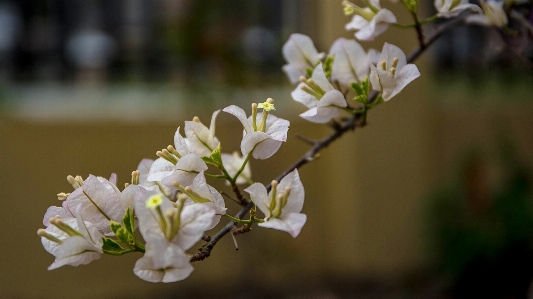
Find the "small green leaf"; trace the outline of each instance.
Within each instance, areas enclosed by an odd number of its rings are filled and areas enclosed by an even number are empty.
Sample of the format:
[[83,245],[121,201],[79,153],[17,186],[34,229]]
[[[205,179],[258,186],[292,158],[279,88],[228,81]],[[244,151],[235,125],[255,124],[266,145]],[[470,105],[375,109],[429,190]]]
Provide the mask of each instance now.
[[364,94],[368,96],[370,89],[370,85],[368,76],[361,82],[361,86],[363,89]]
[[118,230],[122,228],[122,225],[119,223],[115,221],[111,220],[110,223],[110,227],[112,231],[116,235]]
[[211,158],[214,163],[213,164],[217,167],[221,167],[222,165],[221,148],[220,142],[218,146],[218,147],[212,151],[212,153]]
[[118,232],[115,232],[116,237],[121,241],[124,243],[129,244],[131,240],[131,234],[125,229],[121,227],[121,228],[116,231]]
[[202,157],[201,157],[204,162],[208,164],[214,165],[215,163],[215,161],[211,158],[213,157],[204,156]]
[[310,78],[311,76],[312,78],[313,69],[309,68],[307,68],[306,71],[306,77]]
[[114,240],[109,238],[102,238],[103,242],[102,249],[105,251],[114,251],[119,252],[125,249],[118,243]]
[[128,208],[122,220],[123,225],[126,230],[131,234],[133,235],[135,231],[134,220],[133,214],[131,209],[129,208]]
[[365,95],[360,95],[356,97],[355,96],[354,100],[361,103],[366,104],[367,102],[367,96]]
[[355,91],[356,95],[363,95],[363,91],[364,93],[362,86],[355,82],[353,82],[350,84],[353,90]]
[[327,78],[331,77],[332,65],[334,61],[334,55],[331,55],[327,57],[323,65],[323,68],[325,75]]

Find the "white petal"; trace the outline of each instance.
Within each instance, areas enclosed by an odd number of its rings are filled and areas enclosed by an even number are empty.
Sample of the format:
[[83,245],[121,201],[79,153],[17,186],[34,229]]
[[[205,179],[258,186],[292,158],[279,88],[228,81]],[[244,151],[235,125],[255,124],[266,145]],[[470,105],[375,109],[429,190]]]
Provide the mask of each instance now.
[[279,141],[286,141],[287,137],[287,133],[290,125],[290,121],[280,118],[279,118],[273,115],[269,114],[267,118],[266,127],[266,131],[265,133],[271,137],[273,139]]
[[300,82],[300,77],[305,75],[306,66],[300,65],[302,66],[298,66],[293,64],[287,64],[282,66],[282,68],[283,72],[287,75],[291,83],[294,84]]
[[299,115],[301,117],[311,122],[316,123],[326,123],[332,119],[340,115],[340,109],[335,107],[316,107],[318,108],[313,108]]
[[184,250],[187,250],[197,243],[208,229],[212,228],[212,220],[215,215],[215,211],[205,204],[191,204],[184,207],[181,216],[180,229],[177,235],[173,238],[172,243],[178,246]]
[[255,204],[261,211],[265,216],[266,217],[270,217],[270,213],[269,208],[270,204],[270,200],[268,196],[267,191],[264,185],[260,183],[255,183],[243,190],[246,192],[250,194],[251,198]]
[[351,22],[350,22],[345,25],[345,29],[348,30],[359,30],[363,28],[368,26],[369,22],[365,19],[362,17],[358,15],[354,15]]
[[248,133],[250,133],[254,131],[251,123],[246,116],[246,114],[243,109],[237,106],[233,105],[232,105],[223,109],[223,111],[231,114],[238,118],[240,122],[241,122],[243,126],[245,131]]
[[[221,154],[222,160],[224,167],[227,171],[230,176],[234,177],[243,164],[245,159],[242,156],[223,153]],[[237,184],[245,184],[251,177],[251,171],[250,162],[248,161],[240,175],[238,177],[236,181]],[[225,182],[228,184],[230,182]]]
[[211,136],[215,136],[216,120],[217,117],[221,110],[215,110],[217,111],[213,112],[210,125],[210,128],[209,128]]
[[241,151],[244,157],[244,155],[246,155],[254,149],[254,147],[260,143],[266,140],[271,138],[268,134],[261,132],[254,132],[252,133],[246,134],[243,138],[241,142]]
[[164,177],[168,176],[171,172],[175,170],[175,165],[168,161],[162,158],[159,158],[155,160],[151,166],[147,177],[147,181],[161,181]]
[[324,72],[322,63],[319,63],[314,69],[312,75],[312,79],[326,92],[334,89],[334,88],[326,77]]
[[[379,60],[379,64],[382,61],[386,61],[386,67],[388,72],[392,66],[394,58],[398,58],[398,62],[396,67],[396,71],[400,71],[406,64],[406,57],[404,52],[398,47],[394,45],[388,43],[384,43],[383,50]],[[380,65],[377,66],[380,67]]]
[[383,89],[382,90],[382,95],[384,99],[384,100],[388,100],[392,97],[391,96],[396,88],[397,84],[395,77],[391,72],[378,69],[377,68],[378,78],[379,76],[379,81]]
[[[302,34],[295,33],[290,36],[288,40],[284,45],[282,49],[282,53],[284,58],[289,64],[294,65],[298,67],[304,67],[304,72],[306,66],[311,67],[316,64],[319,60],[323,58],[324,54],[317,51],[311,39],[307,36]],[[309,65],[310,62],[313,65]]]
[[175,133],[174,138],[174,146],[177,152],[182,156],[189,154],[190,152],[186,138],[183,138],[180,132],[180,127],[178,127]]
[[332,90],[327,92],[326,93],[321,99],[320,99],[318,107],[333,106],[342,107],[346,107],[347,105],[344,95],[338,90]]
[[317,107],[318,103],[318,99],[314,96],[302,90],[302,87],[306,85],[304,83],[300,83],[292,92],[291,95],[294,100],[298,102],[303,104],[309,108]]
[[140,173],[139,178],[139,184],[142,185],[146,184],[147,182],[147,178],[151,167],[154,162],[154,160],[148,159],[141,160],[141,161],[137,167],[137,171],[138,169]]
[[185,121],[185,133],[187,137],[189,144],[189,149],[193,152],[200,156],[211,156],[212,151],[219,145],[217,141],[206,126],[201,123],[193,121]]
[[290,213],[283,219],[271,218],[267,221],[258,224],[258,226],[262,227],[275,229],[287,232],[294,238],[298,236],[306,221],[307,217],[305,214],[295,213]]
[[250,152],[254,149],[252,156],[257,159],[266,159],[270,157],[277,152],[282,142],[277,140],[272,139],[270,135],[262,132],[256,132],[245,135],[241,143],[241,150],[244,156]]
[[347,86],[352,82],[361,82],[368,73],[369,69],[368,61],[366,53],[360,44],[353,40],[349,40],[344,38],[340,38],[335,41],[330,50],[330,55],[334,55],[334,60],[331,73],[331,79]]
[[47,209],[47,210],[43,218],[43,225],[47,228],[50,224],[49,220],[57,215],[64,219],[67,218],[74,218],[75,216],[67,209],[63,207],[51,206]]
[[303,207],[305,194],[304,188],[298,173],[297,169],[296,169],[285,176],[280,182],[277,188],[278,194],[283,193],[287,187],[290,187],[290,195],[285,206],[282,211],[282,216],[286,213],[300,213]]
[[55,252],[56,256],[56,260],[49,266],[48,270],[52,270],[60,267],[66,265],[76,266],[81,265],[87,264],[94,260],[99,259],[101,254],[97,250],[94,245],[90,243],[81,236],[74,236],[68,238],[64,240],[62,244],[58,246]]
[[408,64],[397,73],[395,77],[396,81],[396,86],[394,90],[391,94],[387,99],[383,99],[387,100],[393,97],[397,94],[408,84],[412,81],[420,76],[420,73],[417,67],[413,64]]
[[117,181],[117,177],[116,173],[112,173],[108,181],[112,184],[116,186]]

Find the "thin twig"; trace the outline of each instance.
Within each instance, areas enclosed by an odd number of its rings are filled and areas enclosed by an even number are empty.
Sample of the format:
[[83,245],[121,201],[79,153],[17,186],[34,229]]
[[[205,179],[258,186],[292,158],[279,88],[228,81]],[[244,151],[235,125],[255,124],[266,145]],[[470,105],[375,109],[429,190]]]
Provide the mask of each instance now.
[[296,134],[295,137],[311,145],[312,146],[314,146],[316,143],[316,141],[314,141],[303,136],[299,134]]
[[[315,159],[320,151],[328,146],[347,132],[354,129],[357,125],[361,118],[362,114],[356,114],[350,117],[337,128],[331,134],[316,142],[311,149],[307,151],[304,155],[285,171],[275,179],[280,182],[285,176],[294,170],[299,168],[311,161]],[[424,43],[424,47],[420,46],[409,55],[407,59],[408,63],[413,62],[434,42],[446,31],[462,23],[464,19],[471,12],[463,12],[456,18],[440,26],[430,38]],[[205,243],[191,259],[191,262],[203,260],[210,256],[211,251],[220,239],[230,232],[236,223],[230,221],[226,226],[217,233],[211,237],[211,241]],[[254,203],[248,200],[246,204],[234,217],[240,219],[244,217],[248,211],[254,207]],[[374,91],[369,95],[368,100],[369,104],[376,100],[378,92]],[[267,185],[268,193],[271,189],[271,185]]]
[[238,204],[241,205],[241,203],[239,201],[228,194],[224,192],[219,193],[224,196]]

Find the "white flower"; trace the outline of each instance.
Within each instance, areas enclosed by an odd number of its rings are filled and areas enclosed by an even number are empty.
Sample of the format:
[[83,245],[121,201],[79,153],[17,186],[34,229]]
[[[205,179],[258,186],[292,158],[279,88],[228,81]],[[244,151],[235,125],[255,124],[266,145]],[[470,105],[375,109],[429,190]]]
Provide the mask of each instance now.
[[102,177],[97,177],[90,175],[83,183],[81,187],[72,192],[67,198],[65,202],[68,209],[74,216],[81,216],[82,219],[95,225],[99,230],[105,234],[111,233],[110,224],[110,220],[120,222],[125,212],[124,206],[121,200],[121,193],[115,185]]
[[303,104],[309,108],[309,110],[299,115],[303,118],[316,123],[325,123],[340,114],[340,109],[347,106],[347,104],[343,94],[338,90],[334,89],[325,76],[323,69],[322,64],[316,66],[310,79],[301,78],[302,81],[291,94],[291,95],[294,100]]
[[204,172],[200,171],[195,177],[191,184],[184,185],[180,180],[171,183],[180,190],[183,194],[180,195],[187,199],[184,203],[186,205],[195,205],[199,204],[206,205],[215,211],[216,215],[212,219],[212,224],[207,228],[209,229],[213,228],[219,223],[221,216],[226,213],[225,203],[224,200],[218,191],[214,188],[207,184],[205,177]]
[[350,83],[354,82],[361,83],[369,73],[371,60],[375,54],[375,50],[371,51],[367,54],[361,45],[354,40],[350,40],[343,38],[338,38],[333,44],[330,50],[329,54],[334,55],[334,59],[331,72],[331,80],[336,81],[345,86],[349,86]]
[[[235,152],[232,154],[221,153],[222,160],[224,167],[230,176],[233,177],[235,176],[245,162],[245,157],[240,156],[238,152]],[[239,175],[236,180],[235,184],[244,184],[251,181],[251,169],[250,164],[248,161],[243,170]],[[230,182],[225,182],[228,184]]]
[[[216,110],[212,115],[211,123],[209,129],[202,123],[200,121],[198,117],[194,117],[192,121],[185,121],[185,134],[187,138],[186,142],[181,141],[187,145],[188,145],[188,150],[200,156],[211,156],[212,151],[217,148],[219,142],[215,135],[215,122],[220,110]],[[178,146],[178,143],[175,144]]]
[[396,46],[391,44],[385,43],[377,66],[371,65],[371,69],[370,80],[374,90],[382,91],[382,96],[385,101],[389,100],[397,94],[409,83],[420,76],[420,73],[414,64],[407,64],[404,52]]
[[355,37],[360,40],[371,41],[377,36],[384,32],[388,28],[388,24],[397,22],[395,15],[389,10],[381,8],[378,0],[369,0],[371,1],[366,1],[369,6],[365,8],[361,8],[347,1],[344,2],[345,8],[345,12],[348,14],[354,14],[352,21],[345,26],[346,30],[356,30]]
[[307,215],[299,213],[302,209],[304,201],[304,189],[296,169],[283,178],[279,184],[275,181],[273,181],[271,192],[268,195],[265,186],[259,183],[255,183],[244,190],[251,195],[252,199],[256,205],[266,216],[264,222],[257,224],[261,227],[271,228],[287,232],[294,238],[298,236],[307,219]]
[[282,53],[284,58],[288,63],[283,66],[282,68],[289,78],[289,79],[293,84],[299,81],[300,76],[305,76],[307,69],[313,69],[316,64],[324,57],[324,53],[318,53],[311,39],[307,36],[302,34],[294,33],[289,38],[282,48]]
[[41,236],[43,247],[57,259],[49,266],[48,270],[52,270],[60,267],[66,265],[76,266],[89,263],[94,260],[99,259],[102,252],[102,238],[103,236],[93,224],[88,222],[84,222],[78,214],[78,218],[73,218],[61,219],[61,217],[52,217],[51,224],[45,229],[38,230],[38,235]]
[[[288,128],[290,124],[288,120],[282,119],[270,114],[267,109],[264,109],[258,124],[257,121],[257,104],[252,104],[252,115],[248,119],[243,109],[234,105],[229,106],[223,109],[223,111],[231,114],[238,118],[244,128],[244,135],[241,144],[241,151],[244,156],[253,151],[252,156],[257,159],[267,159],[277,152],[282,143],[286,141]],[[254,125],[254,119],[256,122]]]
[[485,1],[483,0],[479,0],[479,3],[483,11],[483,14],[477,15],[471,15],[466,18],[466,22],[471,24],[475,24],[483,26],[490,26],[501,27],[505,26],[508,22],[507,16],[503,7],[505,1],[489,0]]
[[470,4],[468,0],[435,0],[434,5],[437,11],[439,17],[448,18],[455,17],[465,10],[468,9],[473,10],[471,11],[482,13],[482,11],[480,7],[474,4]]
[[180,248],[176,246],[168,246],[166,252],[158,252],[152,249],[150,244],[147,244],[145,255],[136,262],[133,270],[136,275],[143,280],[155,283],[160,282],[168,283],[173,282],[180,281],[188,277],[194,269],[189,261],[189,256]]

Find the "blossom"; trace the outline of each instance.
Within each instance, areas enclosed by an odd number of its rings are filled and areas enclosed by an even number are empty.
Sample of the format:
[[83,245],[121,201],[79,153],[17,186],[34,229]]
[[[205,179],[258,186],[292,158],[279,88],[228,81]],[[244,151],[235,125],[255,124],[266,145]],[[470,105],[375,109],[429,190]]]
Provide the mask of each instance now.
[[214,227],[219,223],[221,216],[226,213],[225,203],[222,197],[218,191],[207,183],[205,177],[204,172],[200,171],[195,177],[190,185],[185,185],[180,181],[175,180],[171,183],[182,192],[181,196],[185,199],[184,205],[199,204],[205,205],[215,211],[216,215],[212,219],[212,224],[206,229],[210,229]]
[[287,75],[292,84],[299,82],[299,76],[305,76],[307,69],[312,69],[324,57],[325,53],[318,53],[310,37],[302,34],[294,33],[289,38],[282,48],[282,53],[284,58],[288,63],[283,66],[282,69]]
[[67,198],[64,206],[75,216],[81,216],[82,219],[95,225],[99,230],[105,234],[111,233],[110,224],[110,220],[120,222],[125,212],[125,208],[121,200],[121,193],[113,183],[101,177],[91,175],[83,182],[82,186],[73,191]]
[[78,217],[63,219],[58,216],[49,219],[50,225],[45,229],[39,229],[38,234],[42,240],[42,244],[46,251],[55,256],[55,261],[49,266],[48,270],[52,270],[60,267],[66,265],[76,266],[89,263],[94,260],[99,259],[102,252],[102,239],[103,235],[99,232],[96,226],[89,222],[81,220],[81,213],[78,213]]
[[379,59],[378,67],[371,65],[370,80],[374,90],[382,91],[382,96],[385,101],[389,100],[397,94],[409,83],[420,76],[420,72],[414,64],[407,64],[406,58],[404,53],[401,49],[394,45],[385,43],[384,47]]
[[200,171],[204,171],[208,169],[206,164],[198,155],[191,153],[180,158],[176,164],[162,158],[157,159],[150,168],[149,174],[147,178],[148,181],[160,181],[165,187],[173,188],[172,183],[175,179],[181,182],[185,185],[189,185]]
[[307,219],[307,215],[299,213],[303,209],[304,197],[304,189],[297,170],[296,169],[285,176],[279,183],[275,181],[272,182],[272,189],[268,195],[265,186],[260,183],[255,183],[244,190],[249,193],[256,206],[265,214],[265,221],[258,224],[261,227],[270,228],[288,232],[294,238],[298,236]]
[[[222,160],[224,167],[230,176],[233,177],[235,176],[245,162],[244,157],[240,156],[238,152],[235,152],[232,154],[221,153]],[[251,170],[249,162],[247,162],[243,170],[239,175],[236,180],[235,184],[245,184],[251,180]],[[230,182],[225,182],[228,184]]]
[[316,66],[310,79],[301,78],[302,81],[291,94],[291,95],[294,100],[303,104],[309,108],[309,110],[299,115],[303,118],[316,123],[325,123],[340,114],[340,109],[347,106],[347,104],[343,94],[338,90],[334,89],[327,79],[323,70],[322,63]]
[[211,156],[212,151],[217,148],[219,142],[215,135],[215,122],[220,110],[216,110],[212,115],[210,127],[208,128],[200,121],[198,117],[194,117],[192,121],[185,121],[185,134],[187,138],[186,145],[188,145],[188,150],[200,156]]
[[[238,118],[244,128],[244,135],[241,144],[241,151],[244,156],[252,152],[252,156],[257,159],[267,159],[277,152],[282,143],[286,141],[288,129],[290,124],[287,120],[280,118],[270,114],[267,109],[263,109],[261,119],[257,123],[257,104],[253,103],[252,106],[252,115],[248,119],[243,109],[234,105],[229,106],[223,109],[223,111],[231,114]],[[272,105],[274,100],[270,99],[266,101],[271,103]]]
[[367,0],[368,7],[365,8],[361,8],[347,1],[342,2],[345,6],[345,14],[349,15],[354,14],[352,21],[345,26],[346,30],[356,30],[355,37],[360,40],[371,41],[377,36],[384,32],[388,28],[388,24],[397,22],[395,15],[390,10],[381,8],[378,0]]
[[503,7],[504,1],[489,0],[485,1],[483,0],[479,0],[479,3],[483,11],[483,14],[473,15],[468,16],[465,20],[467,23],[480,25],[483,26],[488,26],[503,27],[508,23],[508,19]]
[[474,4],[470,4],[468,0],[434,0],[434,6],[438,12],[438,16],[446,18],[455,17],[463,11],[469,9],[475,12],[481,13],[482,11],[479,6]]
[[361,83],[366,76],[368,76],[370,69],[369,65],[375,50],[371,51],[367,54],[359,43],[354,40],[350,40],[343,38],[338,38],[333,44],[330,50],[329,54],[334,55],[334,59],[331,72],[331,81],[337,81],[341,84],[347,86],[353,82]]

